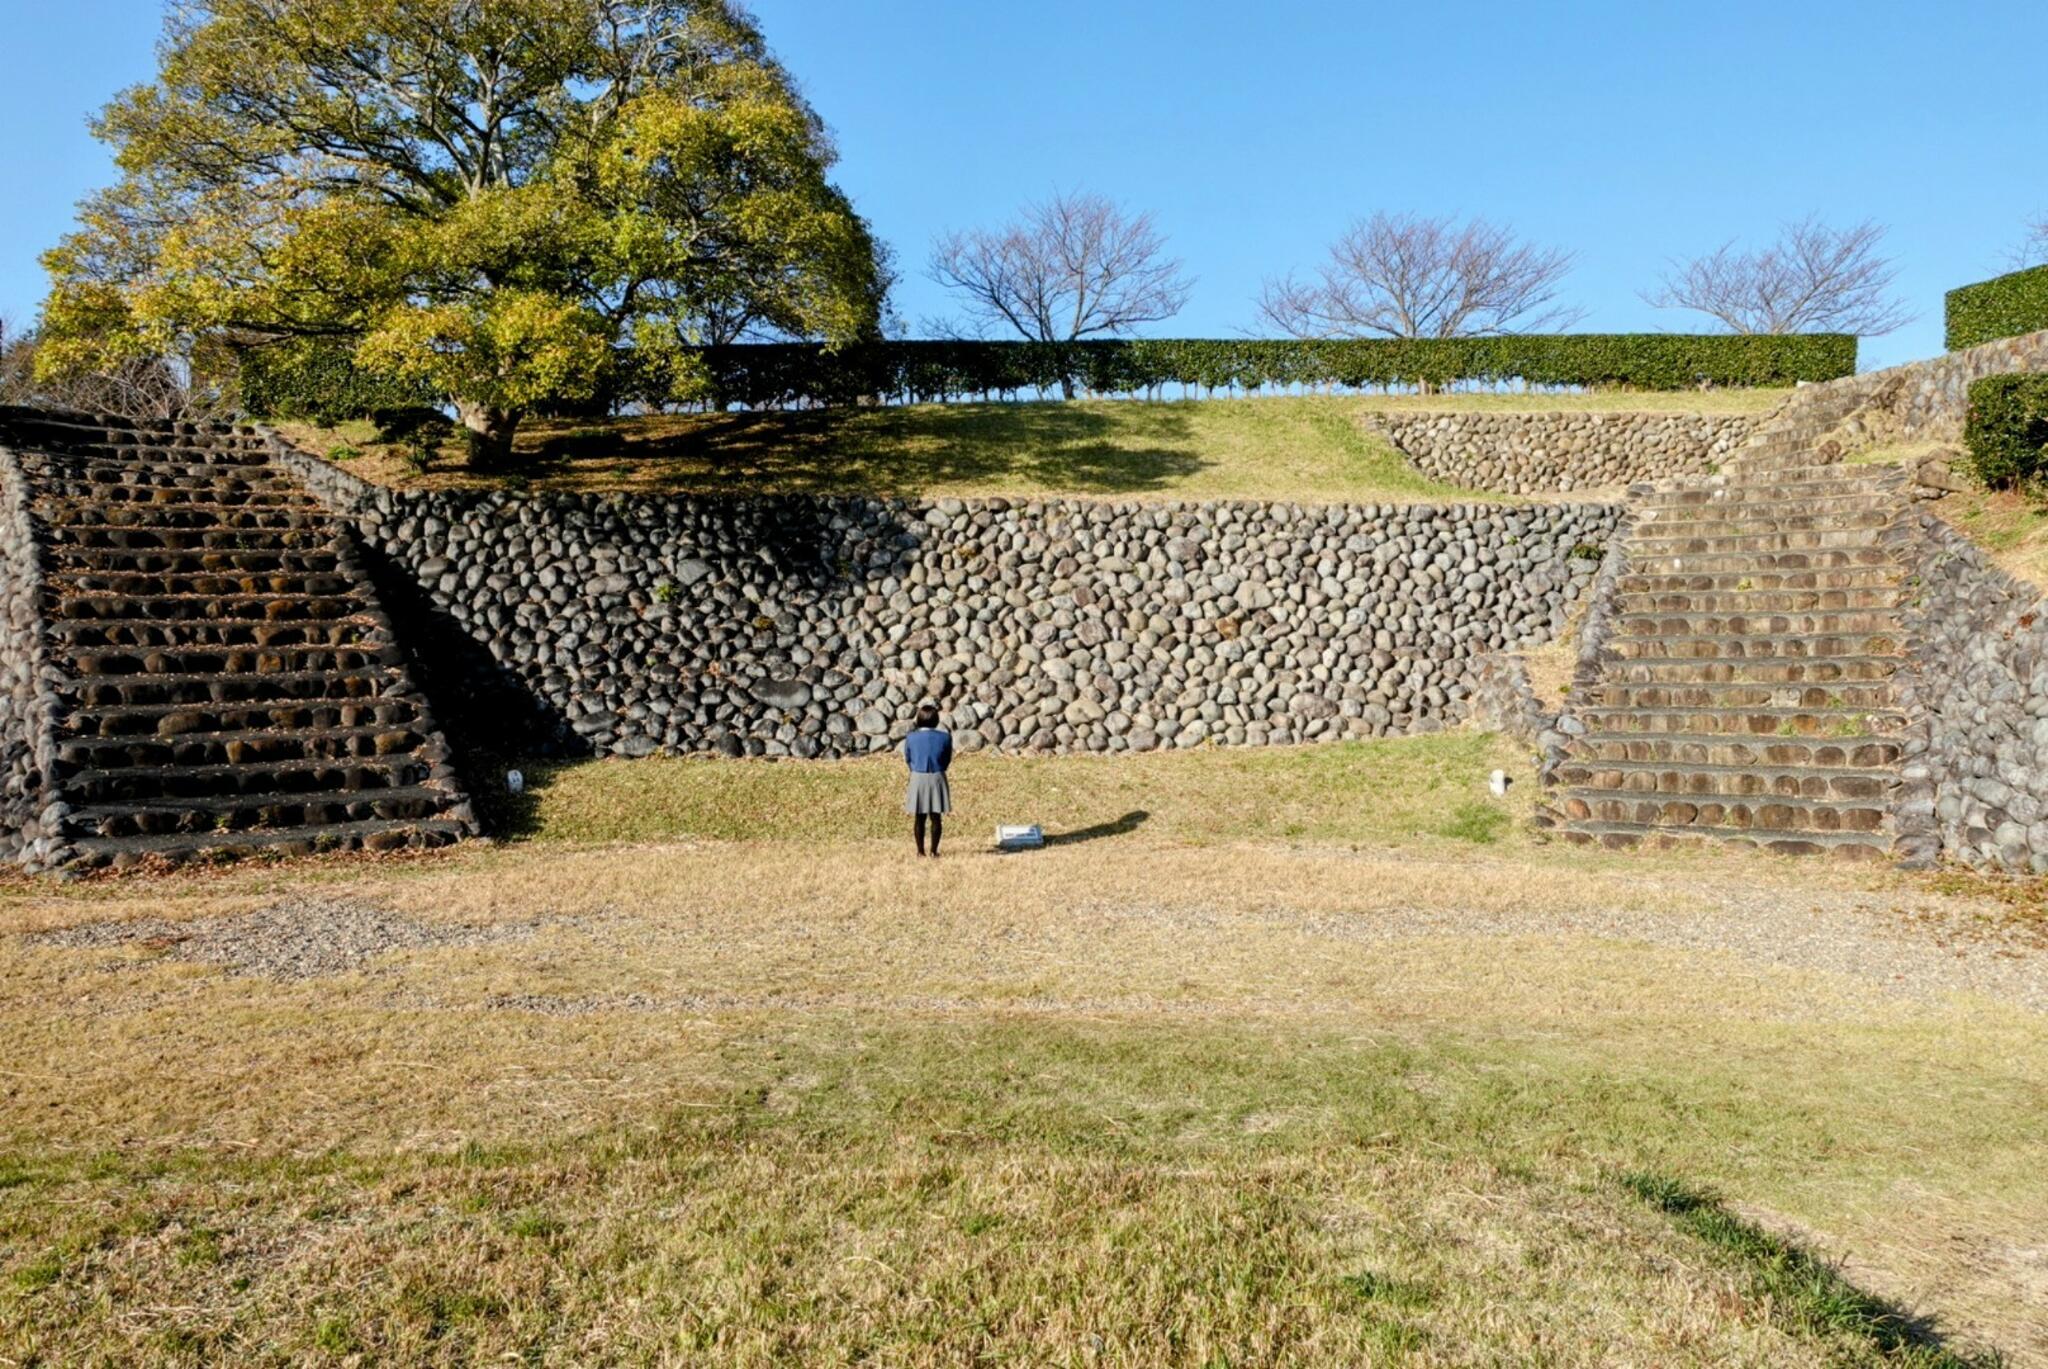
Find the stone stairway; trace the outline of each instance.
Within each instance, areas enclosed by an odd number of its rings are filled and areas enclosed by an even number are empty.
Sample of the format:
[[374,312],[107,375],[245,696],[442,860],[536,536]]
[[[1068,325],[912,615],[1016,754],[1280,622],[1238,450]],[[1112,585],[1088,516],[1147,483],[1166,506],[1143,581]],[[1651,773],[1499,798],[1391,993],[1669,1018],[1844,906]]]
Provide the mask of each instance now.
[[1904,722],[1893,685],[1904,647],[1902,568],[1886,538],[1904,505],[1901,470],[1802,463],[1804,448],[1774,443],[1717,476],[1645,489],[1598,625],[1589,631],[1562,731],[1570,737],[1552,769],[1553,799],[1540,820],[1574,841],[1614,847],[1705,838],[1733,839],[1788,853],[1826,853],[1868,858],[1890,855]]
[[441,845],[475,831],[450,758],[350,541],[312,498],[270,460],[265,440],[251,428],[0,410],[0,444],[13,450],[27,485],[42,567],[42,633],[55,676],[53,770],[44,779],[63,844],[54,862],[89,868],[217,856]]

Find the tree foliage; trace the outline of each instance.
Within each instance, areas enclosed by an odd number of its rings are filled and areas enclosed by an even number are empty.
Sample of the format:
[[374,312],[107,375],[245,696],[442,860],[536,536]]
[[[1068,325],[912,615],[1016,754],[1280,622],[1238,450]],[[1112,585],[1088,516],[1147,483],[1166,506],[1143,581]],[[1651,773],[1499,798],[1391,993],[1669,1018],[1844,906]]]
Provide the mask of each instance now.
[[887,277],[869,229],[827,175],[835,155],[824,130],[743,10],[729,0],[185,0],[169,18],[157,80],[117,97],[95,130],[116,149],[122,180],[81,207],[81,227],[45,256],[54,285],[44,313],[42,366],[95,369],[138,355],[175,355],[208,337],[256,348],[309,337],[345,339],[364,368],[454,402],[484,458],[503,457],[521,415],[542,400],[578,399],[599,389],[614,358],[632,348],[667,400],[697,397],[705,382],[694,348],[747,335],[850,341],[875,330]]

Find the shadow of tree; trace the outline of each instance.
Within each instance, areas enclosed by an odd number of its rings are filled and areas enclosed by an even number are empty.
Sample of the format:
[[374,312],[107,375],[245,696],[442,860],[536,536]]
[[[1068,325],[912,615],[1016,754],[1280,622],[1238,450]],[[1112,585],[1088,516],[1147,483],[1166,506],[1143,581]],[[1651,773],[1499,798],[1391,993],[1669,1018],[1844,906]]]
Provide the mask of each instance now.
[[1097,824],[1067,832],[1047,834],[1044,841],[1047,847],[1073,845],[1127,834],[1134,831],[1150,818],[1148,810],[1133,810],[1112,821]]
[[521,475],[532,481],[563,485],[597,484],[664,492],[757,493],[764,490],[808,494],[860,492],[907,498],[937,484],[1024,482],[1104,494],[1151,492],[1185,479],[1212,464],[1194,453],[1189,417],[1170,404],[1147,408],[1146,445],[1130,445],[1130,425],[1103,412],[1102,406],[1035,402],[921,407],[915,413],[889,408],[723,413],[648,421],[628,430],[536,424],[522,448]]

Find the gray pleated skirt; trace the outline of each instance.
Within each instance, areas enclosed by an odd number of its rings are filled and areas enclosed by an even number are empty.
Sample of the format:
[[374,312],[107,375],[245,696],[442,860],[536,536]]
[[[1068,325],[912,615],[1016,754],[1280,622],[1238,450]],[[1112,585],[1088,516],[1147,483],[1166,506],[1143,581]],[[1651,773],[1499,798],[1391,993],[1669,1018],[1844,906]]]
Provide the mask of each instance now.
[[951,811],[950,791],[946,775],[942,773],[911,773],[909,780],[905,803],[905,812],[910,815],[929,814],[947,814]]

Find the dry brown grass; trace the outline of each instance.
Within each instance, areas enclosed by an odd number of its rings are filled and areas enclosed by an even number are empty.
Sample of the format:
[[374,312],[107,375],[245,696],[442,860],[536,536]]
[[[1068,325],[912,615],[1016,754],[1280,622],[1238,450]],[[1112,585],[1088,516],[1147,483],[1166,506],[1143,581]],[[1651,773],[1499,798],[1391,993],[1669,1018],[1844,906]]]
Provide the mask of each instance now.
[[2038,494],[2017,490],[1995,491],[1977,489],[1945,495],[1932,507],[1957,530],[1985,551],[1993,562],[2020,579],[2048,592],[2048,507]]
[[[83,953],[0,939],[0,1028],[10,1043],[0,1153],[0,1278],[12,1280],[0,1354],[465,1359],[545,1345],[544,1358],[953,1361],[982,1352],[1060,1358],[1097,1342],[1107,1363],[1290,1360],[1804,1362],[1819,1349],[1746,1301],[1741,1279],[1611,1193],[1611,1174],[1645,1166],[1724,1186],[1865,1254],[1905,1296],[2019,1349],[2034,1344],[2015,1290],[2048,1194],[2026,1141],[2048,1092],[2048,1033],[2040,1019],[1977,1000],[1888,999],[1845,977],[1570,931],[1586,909],[1686,920],[1762,888],[1797,918],[1809,869],[1771,861],[1544,864],[1546,853],[1476,851],[1466,858],[1257,843],[1192,846],[1135,832],[1114,842],[916,865],[896,842],[734,843],[572,848],[541,843],[389,869],[331,866],[317,884],[280,869],[15,895],[0,916],[7,933],[126,916],[209,917],[291,894],[368,900],[438,924],[521,925],[491,944],[406,950],[334,979],[281,984],[182,963],[163,945]],[[1857,876],[1874,899],[1921,897],[1884,875]]]
[[[2048,1355],[2034,1293],[2048,1193],[2036,1146],[2048,1088],[2048,1021],[2009,1002],[1924,981],[1937,937],[2011,918],[1974,889],[1726,852],[1590,856],[1453,820],[1498,743],[1462,734],[1378,747],[1149,757],[1144,765],[963,758],[959,790],[1082,828],[1147,803],[1153,818],[1021,857],[990,854],[967,826],[944,862],[915,862],[887,816],[888,766],[582,766],[543,787],[533,839],[410,863],[330,862],[0,892],[0,1361],[927,1363],[999,1358],[1085,1363],[1867,1363],[1868,1346],[1795,1324],[1735,1266],[1620,1191],[1614,1176],[1646,1170],[1713,1187],[1838,1252],[1887,1293],[2021,1359]],[[283,982],[182,960],[176,927],[284,901],[346,900],[397,911],[453,939],[370,958],[343,974]],[[65,949],[33,934],[146,917],[172,930],[107,950]],[[767,810],[778,840],[715,839],[723,824]],[[1884,955],[1916,981],[1896,992]]]

